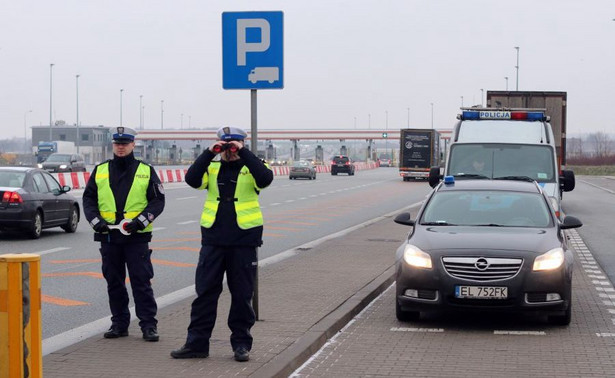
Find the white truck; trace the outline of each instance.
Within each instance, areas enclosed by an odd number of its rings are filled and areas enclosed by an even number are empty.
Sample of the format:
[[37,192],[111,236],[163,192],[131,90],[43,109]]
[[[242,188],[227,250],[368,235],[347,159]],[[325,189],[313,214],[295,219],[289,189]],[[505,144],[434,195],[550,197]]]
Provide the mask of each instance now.
[[[559,161],[556,151],[556,144],[551,126],[544,109],[463,108],[454,130],[452,143],[449,149],[443,176],[453,176],[457,179],[488,179],[533,180],[538,182],[550,199],[554,210],[559,218],[561,211],[562,192],[573,190],[575,185],[574,172],[565,170],[559,171]],[[432,187],[436,186],[441,177],[439,167],[433,167],[430,172],[429,182]]]

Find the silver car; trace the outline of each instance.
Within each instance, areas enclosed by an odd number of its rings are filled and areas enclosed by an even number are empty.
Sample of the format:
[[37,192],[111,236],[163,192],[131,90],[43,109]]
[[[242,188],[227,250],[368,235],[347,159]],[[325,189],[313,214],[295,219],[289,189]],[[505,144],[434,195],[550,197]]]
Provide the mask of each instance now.
[[307,161],[298,161],[294,162],[289,171],[289,179],[304,178],[311,180],[316,180],[316,170],[315,166],[311,163]]

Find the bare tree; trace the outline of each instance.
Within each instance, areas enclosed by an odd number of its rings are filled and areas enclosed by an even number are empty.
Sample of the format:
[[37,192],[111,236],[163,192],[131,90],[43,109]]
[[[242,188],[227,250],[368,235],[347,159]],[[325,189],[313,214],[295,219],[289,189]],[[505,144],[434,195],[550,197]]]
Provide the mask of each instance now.
[[603,157],[607,156],[611,154],[611,141],[609,135],[603,132],[598,132],[589,134],[588,139],[591,144],[593,144],[596,157]]
[[583,156],[583,143],[582,138],[578,137],[572,137],[567,139],[567,153],[568,157],[579,157]]

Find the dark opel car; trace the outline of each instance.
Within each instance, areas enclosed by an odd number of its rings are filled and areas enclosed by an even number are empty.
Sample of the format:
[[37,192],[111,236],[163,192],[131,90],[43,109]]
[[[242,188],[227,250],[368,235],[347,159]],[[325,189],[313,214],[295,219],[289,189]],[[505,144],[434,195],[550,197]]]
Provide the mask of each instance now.
[[62,187],[48,172],[37,168],[15,167],[0,167],[0,231],[15,230],[25,231],[33,239],[39,238],[43,229],[59,226],[67,232],[72,233],[76,231],[80,217],[79,205],[75,197],[67,193],[71,188],[67,186]]
[[450,176],[433,190],[418,214],[416,220],[411,220],[409,212],[396,216],[395,223],[414,226],[406,242],[398,248],[396,256],[396,316],[401,321],[418,320],[421,311],[444,310],[480,310],[533,312],[547,316],[550,324],[569,325],[571,318],[571,291],[573,260],[563,230],[580,227],[582,223],[576,217],[566,216],[562,222],[558,221],[547,197],[538,184],[532,181],[481,180],[455,180]]
[[336,175],[339,173],[346,173],[349,175],[354,175],[355,167],[352,161],[348,156],[342,155],[338,155],[333,157],[331,164],[331,174]]
[[82,156],[78,154],[71,154],[53,153],[42,163],[38,167],[50,172],[86,172],[86,167],[85,162]]

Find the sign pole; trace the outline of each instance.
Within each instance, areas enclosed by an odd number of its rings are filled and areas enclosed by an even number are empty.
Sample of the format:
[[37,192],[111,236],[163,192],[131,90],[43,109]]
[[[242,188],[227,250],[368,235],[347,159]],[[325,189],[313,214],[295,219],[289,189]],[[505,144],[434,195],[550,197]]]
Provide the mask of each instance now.
[[[251,132],[250,136],[251,142],[250,148],[253,153],[258,156],[257,143],[257,89],[250,89],[251,99]],[[258,278],[259,274],[259,268],[258,247],[256,253],[256,266],[254,286],[253,309],[255,313],[255,318],[257,322],[259,319],[259,282]]]

